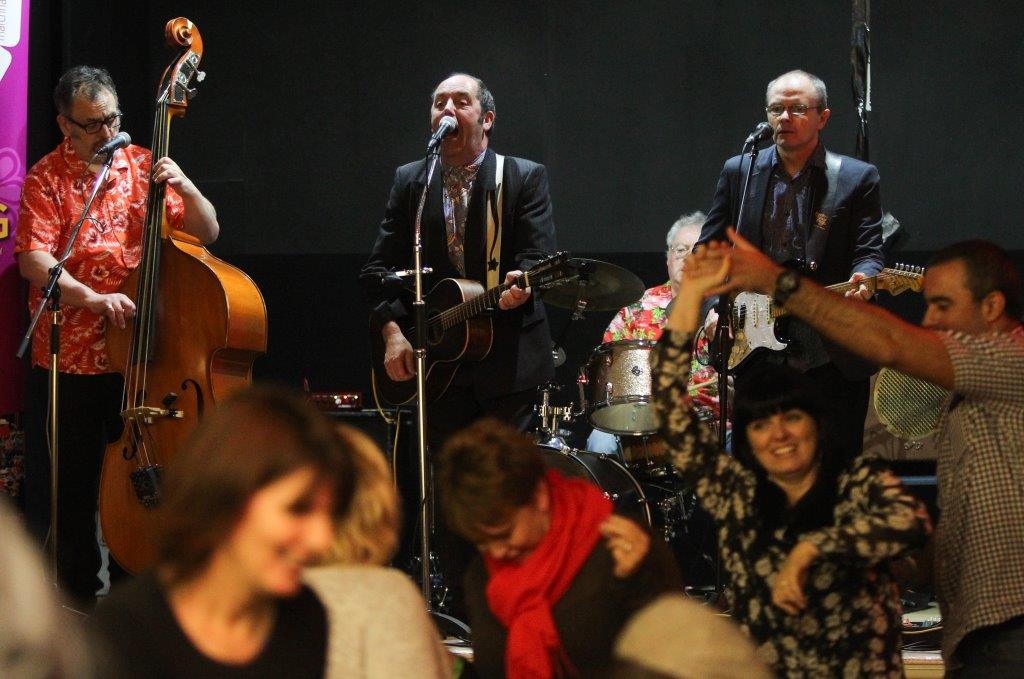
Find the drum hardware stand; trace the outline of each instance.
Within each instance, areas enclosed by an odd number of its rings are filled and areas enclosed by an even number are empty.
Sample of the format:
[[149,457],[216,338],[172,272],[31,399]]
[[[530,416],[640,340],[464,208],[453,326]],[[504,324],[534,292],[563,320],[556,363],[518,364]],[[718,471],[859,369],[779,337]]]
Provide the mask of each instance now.
[[[541,398],[541,404],[534,407],[534,412],[538,414],[540,419],[536,434],[537,442],[562,451],[571,449],[561,435],[559,422],[570,423],[585,413],[585,406],[581,405],[580,411],[575,410],[572,401],[566,406],[551,406],[550,401],[551,392],[556,392],[562,390],[559,385],[550,382],[537,387]],[[581,403],[583,403],[583,389],[581,385],[580,389]]]
[[416,371],[416,392],[417,440],[420,471],[419,486],[420,514],[419,518],[421,547],[420,556],[421,591],[427,606],[428,613],[433,616],[441,630],[453,627],[467,639],[470,631],[468,626],[454,617],[438,611],[434,605],[434,592],[444,590],[443,583],[431,577],[432,556],[430,546],[431,511],[428,466],[426,399],[426,353],[427,349],[426,314],[422,277],[432,269],[423,266],[422,219],[429,188],[439,160],[440,143],[431,143],[426,158],[426,177],[416,212],[413,243],[413,268],[400,273],[413,275],[414,283],[413,321],[416,329],[412,339]]
[[72,228],[63,254],[49,270],[49,280],[42,290],[42,297],[16,353],[18,360],[23,358],[31,343],[32,337],[44,311],[48,305],[51,313],[50,358],[48,397],[50,472],[50,518],[47,551],[52,581],[55,587],[59,587],[58,544],[59,435],[58,396],[61,312],[60,307],[61,290],[58,281],[77,241],[78,237],[101,186],[105,184],[116,149],[112,149],[106,157],[94,179],[93,186],[79,218]]

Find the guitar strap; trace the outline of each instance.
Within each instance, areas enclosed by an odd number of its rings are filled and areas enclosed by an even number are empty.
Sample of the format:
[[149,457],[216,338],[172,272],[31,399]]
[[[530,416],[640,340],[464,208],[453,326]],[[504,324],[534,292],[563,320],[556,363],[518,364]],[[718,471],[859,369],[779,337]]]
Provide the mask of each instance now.
[[502,231],[503,207],[503,185],[504,156],[496,154],[496,167],[495,171],[496,183],[495,192],[487,194],[487,260],[486,265],[487,275],[486,288],[490,289],[499,285]]

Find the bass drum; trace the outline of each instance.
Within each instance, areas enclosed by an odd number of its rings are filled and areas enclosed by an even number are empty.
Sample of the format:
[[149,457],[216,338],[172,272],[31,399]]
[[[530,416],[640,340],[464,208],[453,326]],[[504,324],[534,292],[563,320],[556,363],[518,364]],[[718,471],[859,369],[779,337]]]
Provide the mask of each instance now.
[[652,523],[651,513],[643,488],[624,466],[611,457],[598,455],[574,449],[560,449],[542,445],[538,445],[546,466],[557,470],[570,477],[582,478],[598,486],[614,504],[616,512],[650,527]]

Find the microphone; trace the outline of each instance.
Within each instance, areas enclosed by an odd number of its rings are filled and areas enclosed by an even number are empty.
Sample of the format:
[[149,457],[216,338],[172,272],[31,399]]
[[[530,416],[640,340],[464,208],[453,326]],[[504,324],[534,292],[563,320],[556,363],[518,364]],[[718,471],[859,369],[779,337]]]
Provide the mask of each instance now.
[[102,155],[111,154],[117,149],[125,147],[131,143],[131,139],[129,134],[125,132],[119,132],[106,143],[102,146],[94,153],[94,157]]
[[445,137],[455,134],[458,129],[458,124],[456,119],[452,116],[445,116],[440,121],[436,131],[432,135],[428,144],[427,152],[432,153],[438,146]]
[[772,131],[771,126],[766,122],[760,122],[754,130],[746,139],[743,146],[745,146],[756,144],[771,137]]

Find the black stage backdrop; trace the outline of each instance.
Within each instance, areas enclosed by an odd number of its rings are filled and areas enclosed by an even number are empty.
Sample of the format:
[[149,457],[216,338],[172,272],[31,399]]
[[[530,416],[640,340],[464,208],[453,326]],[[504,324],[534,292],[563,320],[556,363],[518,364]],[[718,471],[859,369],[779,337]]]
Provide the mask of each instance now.
[[[296,385],[306,376],[319,389],[367,389],[365,312],[355,275],[371,246],[395,166],[416,157],[427,140],[429,95],[434,84],[456,69],[482,76],[496,96],[498,116],[492,144],[501,152],[537,159],[549,167],[560,247],[627,266],[650,285],[662,281],[664,231],[681,212],[708,208],[722,163],[761,118],[767,80],[788,68],[805,68],[826,79],[833,115],[823,138],[834,151],[852,152],[855,131],[849,67],[850,2],[810,0],[770,3],[739,1],[674,2],[330,3],[35,0],[32,5],[29,158],[38,159],[59,141],[49,94],[61,70],[79,62],[109,67],[118,83],[126,128],[138,143],[149,143],[155,83],[171,55],[163,46],[162,29],[168,18],[185,15],[198,24],[205,41],[205,80],[186,117],[172,127],[172,155],[218,207],[223,236],[210,250],[251,274],[266,296],[270,314],[270,350],[257,364],[257,376]],[[969,237],[984,236],[1015,250],[1024,249],[1024,236],[1011,209],[1020,174],[1012,135],[1019,130],[1024,64],[1024,5],[1014,2],[964,3],[916,1],[874,4],[872,153],[883,179],[883,201],[910,232],[905,259],[916,262],[942,244]],[[566,380],[599,339],[610,312],[594,315],[569,331]],[[911,317],[919,314],[919,302],[904,297],[898,308]],[[565,315],[555,312],[554,332],[563,326]]]

